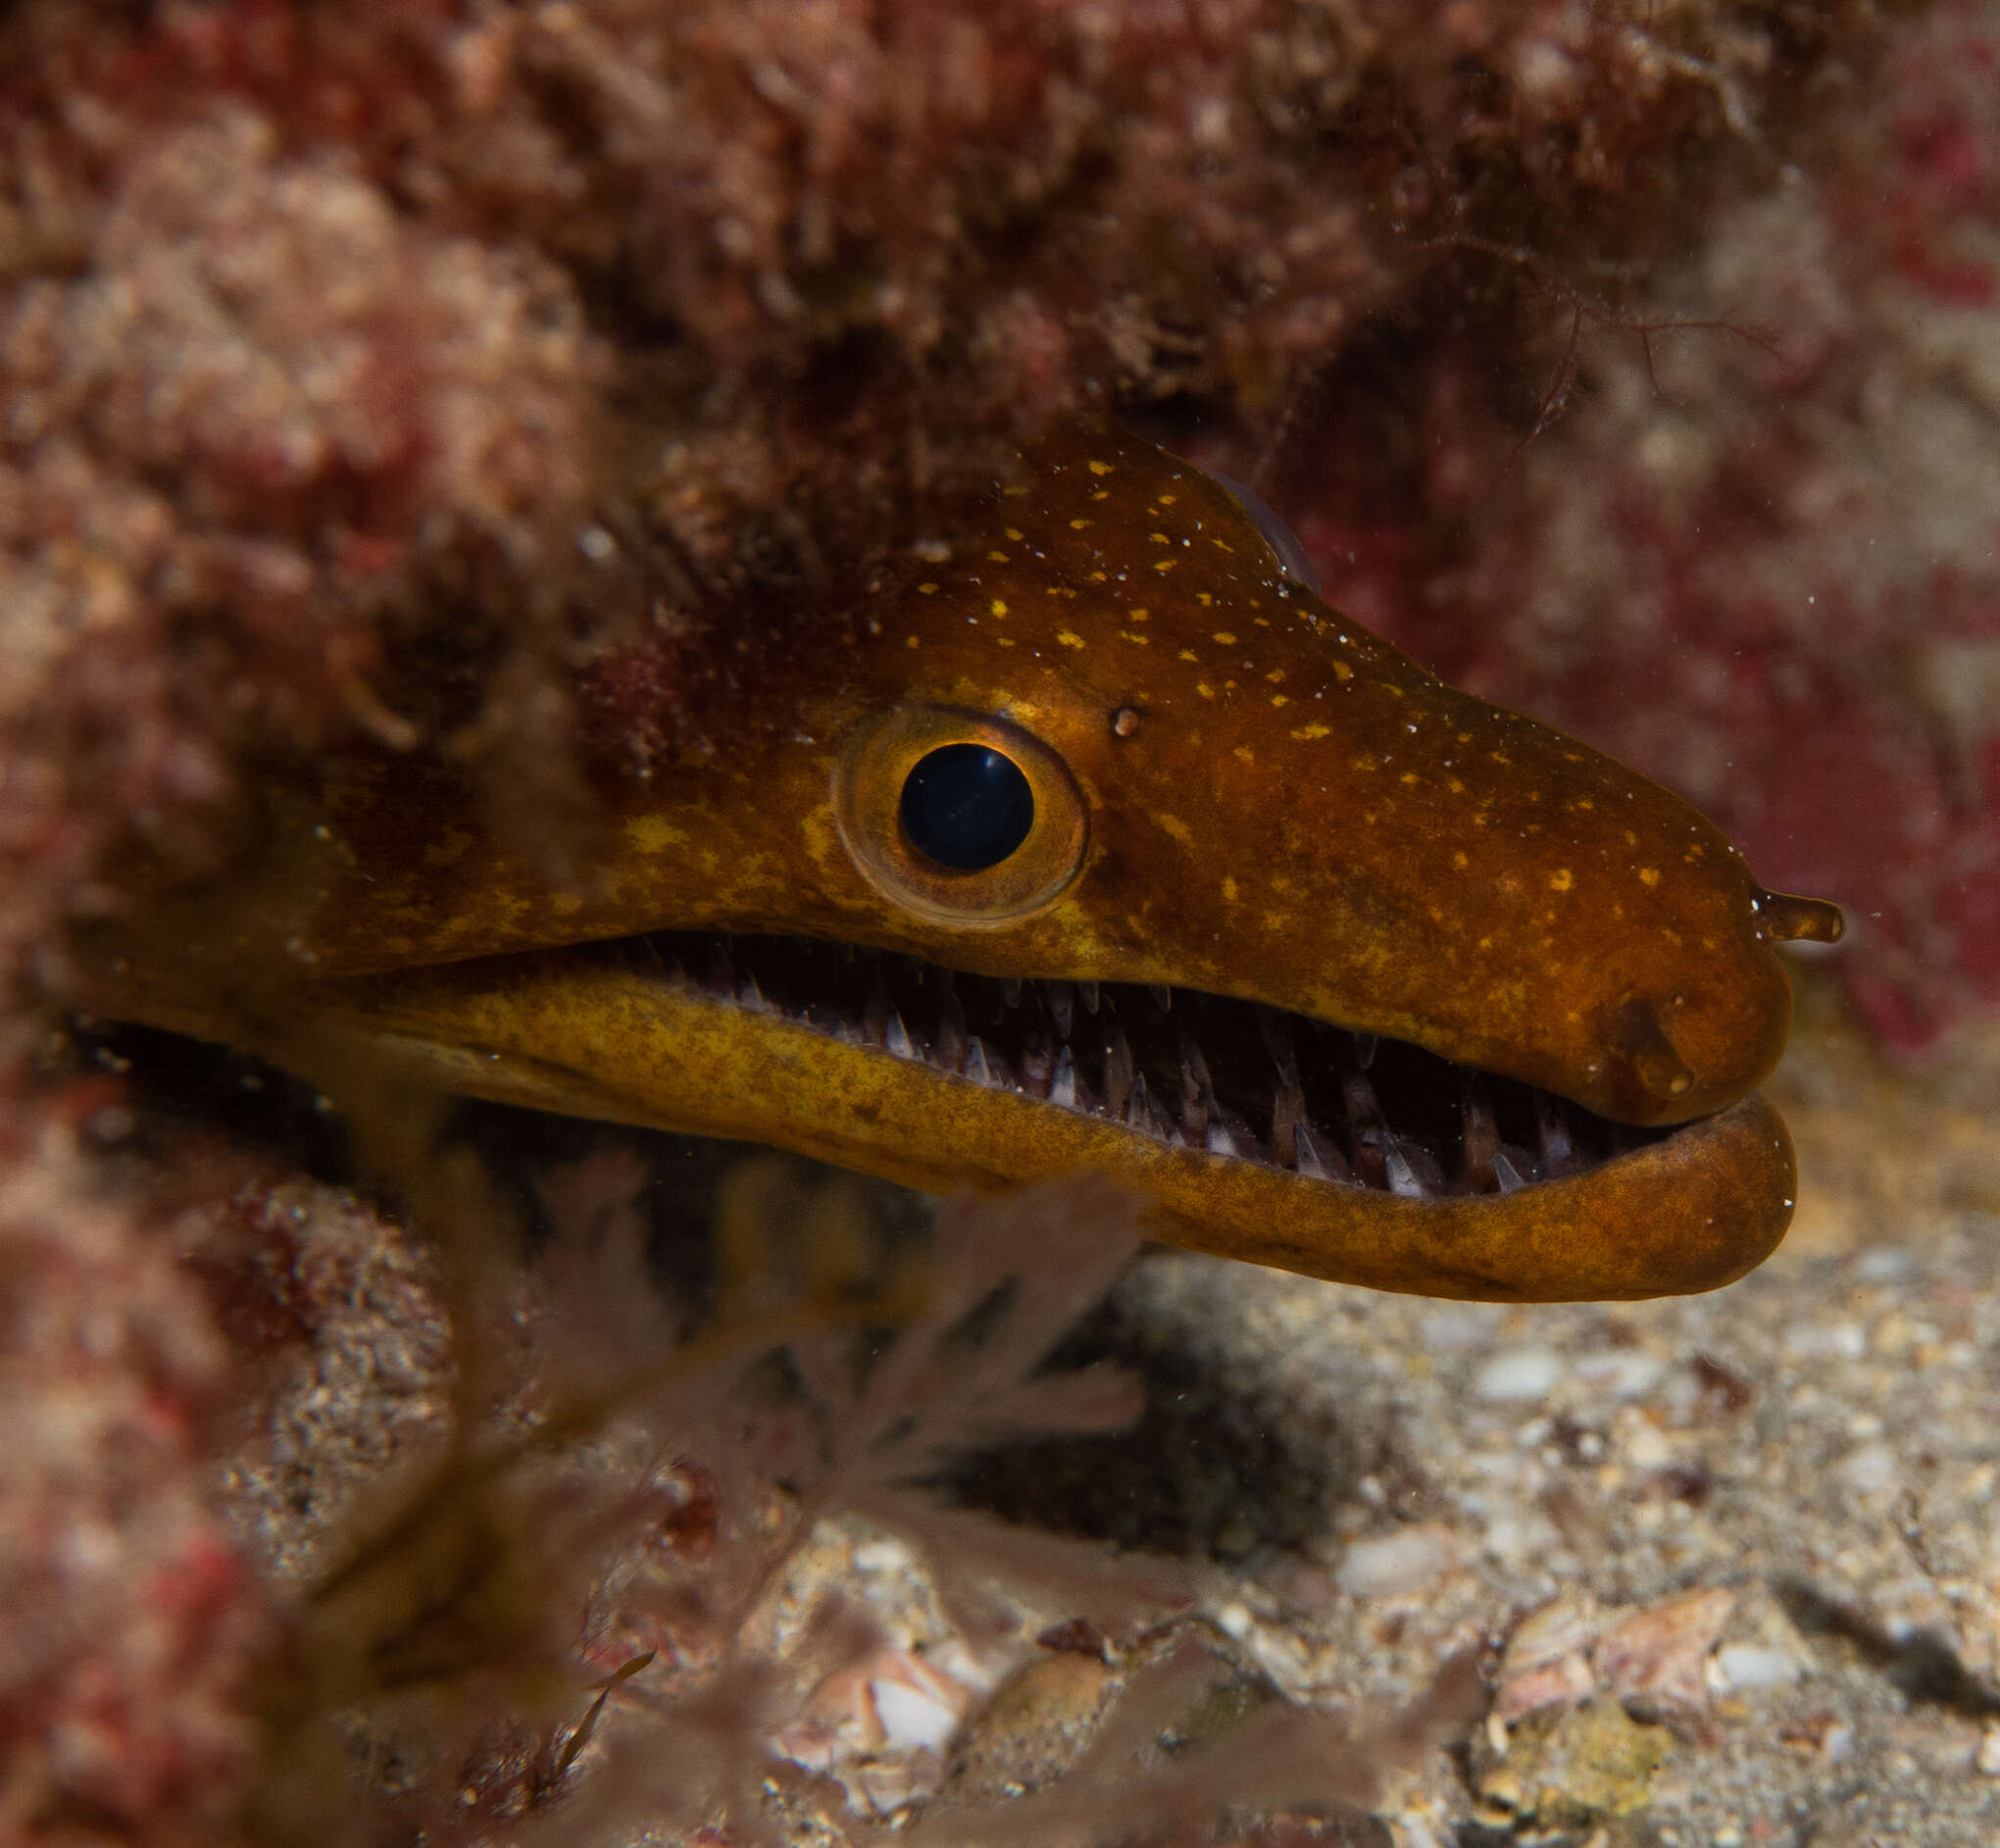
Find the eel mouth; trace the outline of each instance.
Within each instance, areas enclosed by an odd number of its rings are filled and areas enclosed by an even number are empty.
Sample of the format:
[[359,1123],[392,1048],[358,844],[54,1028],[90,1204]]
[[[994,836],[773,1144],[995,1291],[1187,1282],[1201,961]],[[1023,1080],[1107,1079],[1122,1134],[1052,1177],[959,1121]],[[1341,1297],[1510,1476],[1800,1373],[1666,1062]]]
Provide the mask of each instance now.
[[832,1040],[986,1090],[1043,1103],[1174,1149],[1191,1150],[1332,1184],[1415,1200],[1507,1194],[1590,1174],[1622,1155],[1670,1139],[1676,1130],[1621,1124],[1545,1089],[1456,1063],[1409,1042],[1344,1028],[1298,1013],[1183,987],[969,974],[896,952],[803,936],[665,931],[578,946],[588,956],[643,979],[670,984],[708,1004],[779,1019]]

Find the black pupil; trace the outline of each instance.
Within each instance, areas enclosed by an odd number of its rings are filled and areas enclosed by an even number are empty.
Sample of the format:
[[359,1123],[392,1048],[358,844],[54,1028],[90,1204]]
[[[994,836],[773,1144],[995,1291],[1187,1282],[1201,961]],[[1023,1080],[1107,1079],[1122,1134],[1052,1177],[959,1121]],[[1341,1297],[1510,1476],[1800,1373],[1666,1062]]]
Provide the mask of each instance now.
[[1031,788],[1020,767],[999,751],[970,742],[945,745],[928,753],[909,773],[899,805],[902,825],[909,843],[933,862],[955,871],[975,872],[990,868],[1012,855],[1025,839],[1033,823],[1034,806]]

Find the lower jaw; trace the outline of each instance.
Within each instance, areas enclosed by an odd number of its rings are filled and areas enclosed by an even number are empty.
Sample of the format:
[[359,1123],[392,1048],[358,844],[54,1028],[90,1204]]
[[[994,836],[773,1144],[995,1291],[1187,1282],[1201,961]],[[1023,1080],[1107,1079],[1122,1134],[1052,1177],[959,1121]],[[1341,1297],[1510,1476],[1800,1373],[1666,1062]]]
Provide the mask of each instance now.
[[[325,984],[313,990],[311,1031],[324,1056],[339,1042],[441,1089],[553,1112],[775,1145],[932,1192],[1002,1185],[1085,1171],[1104,1172],[1151,1201],[1151,1230],[1171,1243],[1341,1282],[1425,1295],[1502,1301],[1626,1299],[1712,1289],[1743,1275],[1775,1248],[1790,1221],[1795,1177],[1790,1143],[1778,1115],[1759,1097],[1604,1158],[1586,1170],[1508,1190],[1403,1193],[1320,1177],[1272,1161],[1180,1144],[1096,1113],[950,1074],[714,992],[704,982],[664,979],[598,955],[556,952]],[[252,1023],[232,1037],[284,1063],[285,1052]]]

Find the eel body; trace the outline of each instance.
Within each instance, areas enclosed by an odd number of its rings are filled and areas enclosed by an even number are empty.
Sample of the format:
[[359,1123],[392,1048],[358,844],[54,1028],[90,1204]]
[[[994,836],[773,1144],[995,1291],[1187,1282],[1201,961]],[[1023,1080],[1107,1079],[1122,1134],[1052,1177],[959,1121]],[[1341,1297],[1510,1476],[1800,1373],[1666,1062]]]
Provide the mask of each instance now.
[[1724,835],[1681,800],[1551,728],[1459,693],[1319,600],[1226,488],[1130,435],[1082,425],[1056,432],[947,539],[915,552],[704,712],[704,749],[619,785],[586,876],[551,881],[545,855],[510,849],[445,768],[387,755],[340,766],[307,805],[311,896],[288,929],[296,981],[252,995],[152,982],[124,1012],[283,1056],[287,1030],[359,1040],[449,1089],[545,1109],[776,1144],[935,1191],[1100,1168],[1146,1192],[1166,1239],[1333,1279],[1428,1294],[1512,1300],[1630,1297],[1718,1286],[1760,1262],[1789,1222],[1794,1165],[1782,1123],[1753,1091],[1783,1046],[1790,997],[1775,942],[1839,934],[1834,908],[1763,892]]

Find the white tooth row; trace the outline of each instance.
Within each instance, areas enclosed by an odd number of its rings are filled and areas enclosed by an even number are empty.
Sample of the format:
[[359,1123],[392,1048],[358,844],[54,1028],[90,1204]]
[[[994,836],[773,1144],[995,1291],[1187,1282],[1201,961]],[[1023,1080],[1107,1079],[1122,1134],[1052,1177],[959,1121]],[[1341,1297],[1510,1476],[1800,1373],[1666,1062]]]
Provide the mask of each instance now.
[[[985,1087],[1045,1100],[1056,1107],[1119,1124],[1172,1147],[1199,1147],[1214,1155],[1295,1172],[1304,1177],[1349,1186],[1361,1186],[1334,1141],[1308,1121],[1289,1018],[1264,1009],[1258,1015],[1277,1078],[1270,1154],[1248,1127],[1234,1126],[1217,1100],[1205,1058],[1190,1034],[1183,1032],[1181,1047],[1182,1113],[1178,1124],[1150,1093],[1115,1015],[1105,1018],[1105,1080],[1113,1096],[1100,1102],[1081,1084],[1069,1044],[1025,1050],[1020,1080],[1000,1075],[980,1036],[969,1033],[952,995],[939,1058],[920,1047],[902,1016],[878,987],[859,1024],[844,1023],[827,1030],[846,1043],[869,1047]],[[1343,1082],[1350,1116],[1378,1156],[1387,1193],[1399,1198],[1425,1199],[1444,1190],[1443,1176],[1429,1154],[1399,1142],[1386,1126],[1367,1074],[1377,1051],[1375,1034],[1356,1033],[1353,1063]],[[1469,1149],[1476,1130],[1497,1192],[1506,1195],[1533,1182],[1498,1140],[1483,1090],[1466,1106]],[[1098,982],[1048,980],[1040,986],[1052,1026],[1065,1041],[1075,1028],[1076,1004],[1092,1018],[1101,1014]],[[1551,1098],[1537,1094],[1542,1172],[1555,1176],[1579,1167],[1569,1127]],[[748,971],[737,980],[729,958],[712,971],[711,981],[751,1013],[775,1012]],[[1173,1010],[1172,988],[1153,983],[1150,992],[1163,1014]],[[1010,1008],[1021,1005],[1024,983],[1008,978],[1001,991]],[[963,1048],[953,1060],[954,1038]]]

